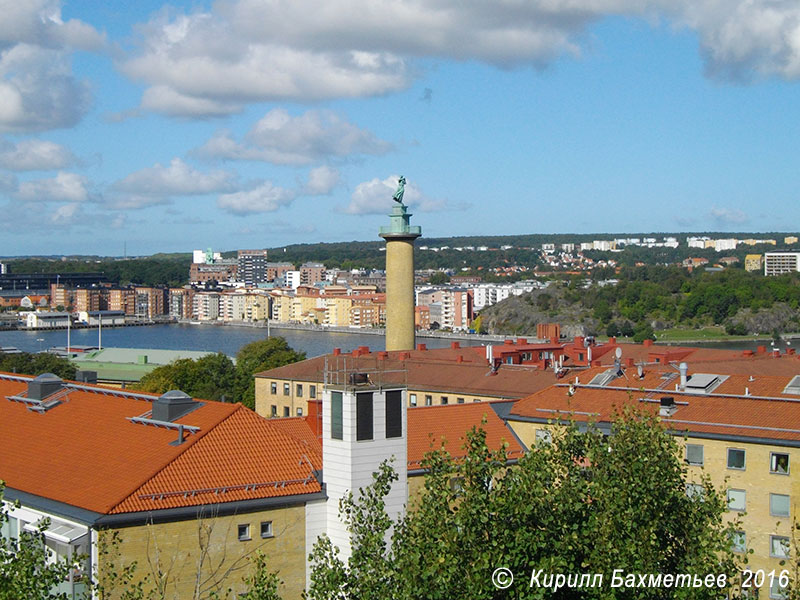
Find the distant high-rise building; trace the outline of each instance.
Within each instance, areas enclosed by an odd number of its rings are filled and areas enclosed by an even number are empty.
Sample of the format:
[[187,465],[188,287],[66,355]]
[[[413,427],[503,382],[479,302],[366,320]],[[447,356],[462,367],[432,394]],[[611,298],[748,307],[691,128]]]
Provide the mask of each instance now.
[[775,275],[780,275],[786,273],[796,272],[800,271],[800,252],[767,252],[764,256],[764,272],[766,276]]
[[319,263],[305,263],[300,266],[300,280],[302,285],[313,285],[324,280],[325,278],[325,268],[323,264]]
[[267,249],[259,250],[238,250],[238,279],[249,286],[268,281],[267,276]]
[[0,274],[6,274],[7,272],[7,265],[3,263],[0,263]]

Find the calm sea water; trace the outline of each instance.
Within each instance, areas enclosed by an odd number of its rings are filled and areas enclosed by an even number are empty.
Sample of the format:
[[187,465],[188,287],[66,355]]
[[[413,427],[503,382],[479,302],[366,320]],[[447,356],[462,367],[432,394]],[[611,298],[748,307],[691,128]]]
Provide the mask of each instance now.
[[[178,324],[135,327],[107,328],[102,331],[102,342],[104,347],[146,348],[219,352],[233,357],[244,344],[267,338],[266,329],[258,328]],[[360,346],[369,346],[371,350],[384,350],[384,336],[376,335],[272,328],[271,335],[284,337],[293,349],[305,352],[308,357],[329,353],[336,347],[346,352]],[[66,331],[0,331],[0,346],[12,346],[24,351],[34,352],[52,347],[66,345]],[[731,349],[755,349],[759,344],[771,349],[769,341],[734,341],[730,342],[706,342],[686,345]],[[71,343],[75,345],[97,345],[98,333],[96,329],[72,330]],[[417,338],[431,348],[449,347],[450,340],[434,338]],[[476,339],[474,343],[461,341],[461,345],[478,345],[482,340]],[[776,346],[785,351],[785,341]],[[800,340],[791,342],[793,346],[800,347]]]
[[[102,332],[102,346],[108,347],[144,348],[220,352],[233,357],[243,345],[267,338],[266,329],[262,328],[176,324],[163,325],[113,328],[104,328]],[[335,348],[340,348],[345,352],[361,346],[369,346],[371,350],[381,350],[385,348],[383,336],[366,334],[329,332],[272,328],[271,335],[284,337],[293,349],[305,352],[308,357],[329,353]],[[24,351],[34,352],[56,346],[66,346],[67,334],[65,330],[51,331],[0,331],[0,346],[12,346]],[[98,329],[78,329],[71,332],[71,345],[98,345]],[[430,348],[449,347],[450,339],[425,338],[420,340]]]

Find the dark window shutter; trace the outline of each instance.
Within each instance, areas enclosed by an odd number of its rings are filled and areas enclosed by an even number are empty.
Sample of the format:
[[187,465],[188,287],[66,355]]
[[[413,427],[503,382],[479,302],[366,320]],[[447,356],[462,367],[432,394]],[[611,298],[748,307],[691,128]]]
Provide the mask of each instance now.
[[402,437],[402,391],[398,390],[386,391],[385,413],[386,438],[397,438]]
[[333,391],[331,394],[331,435],[332,439],[343,439],[343,417],[342,392]]
[[356,441],[365,440],[373,440],[373,392],[361,392],[356,394],[356,409],[357,413],[356,417],[357,421],[356,427],[357,431]]

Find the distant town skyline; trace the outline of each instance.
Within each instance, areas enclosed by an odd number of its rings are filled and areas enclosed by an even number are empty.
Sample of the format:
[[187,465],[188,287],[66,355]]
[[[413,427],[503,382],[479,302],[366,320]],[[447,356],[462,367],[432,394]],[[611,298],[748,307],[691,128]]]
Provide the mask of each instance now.
[[432,0],[371,2],[250,0],[163,3],[149,0],[128,5],[82,1],[34,0],[21,3],[0,0],[0,256],[81,254],[136,255],[204,249],[268,248],[297,243],[378,240],[378,227],[386,222],[398,176],[407,177],[405,199],[426,237],[599,232],[793,232],[800,221],[798,145],[800,138],[800,5],[762,1],[603,0],[578,8],[570,1],[499,2],[464,6]]

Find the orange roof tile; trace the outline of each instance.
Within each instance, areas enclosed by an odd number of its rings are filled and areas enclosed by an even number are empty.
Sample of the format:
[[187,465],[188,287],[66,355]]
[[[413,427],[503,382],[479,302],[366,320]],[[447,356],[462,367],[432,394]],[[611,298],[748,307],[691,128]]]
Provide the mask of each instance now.
[[[103,514],[235,500],[244,495],[244,491],[218,495],[174,496],[172,492],[270,482],[279,479],[300,479],[308,476],[317,457],[308,453],[299,441],[242,406],[206,401],[198,408],[178,419],[175,423],[198,427],[200,431],[187,434],[183,445],[170,445],[178,436],[178,431],[130,422],[129,418],[146,415],[153,405],[147,399],[105,396],[102,388],[83,387],[70,390],[61,404],[41,414],[28,410],[26,404],[5,399],[25,391],[28,383],[0,375],[0,437],[4,442],[4,450],[0,455],[0,477],[9,487]],[[315,481],[308,485],[274,488],[256,485],[247,497],[260,498],[321,490]],[[142,497],[147,494],[168,494],[170,499],[157,504]],[[309,460],[302,466],[298,466],[305,455]]]
[[443,447],[454,458],[464,457],[466,453],[463,447],[467,432],[474,427],[483,428],[486,433],[486,444],[491,449],[496,450],[505,445],[508,458],[513,459],[520,458],[524,450],[518,439],[488,404],[482,403],[450,405],[412,408],[408,410],[408,465],[410,469],[419,468],[426,452]]
[[[662,382],[661,371],[650,369],[641,380],[617,378],[604,387],[584,387],[582,377],[581,384],[570,389],[567,384],[557,385],[537,392],[515,403],[509,416],[512,420],[516,417],[546,421],[557,418],[566,418],[570,413],[576,421],[611,421],[616,410],[625,405],[634,405],[658,412],[660,397],[672,396],[678,404],[676,413],[661,420],[674,430],[699,433],[800,442],[800,395],[787,395],[782,392],[792,378],[762,376],[753,381],[744,375],[731,375],[708,394],[676,392],[674,385],[680,379],[671,379],[663,389],[656,389]],[[749,390],[750,397],[744,397],[745,387]]]

